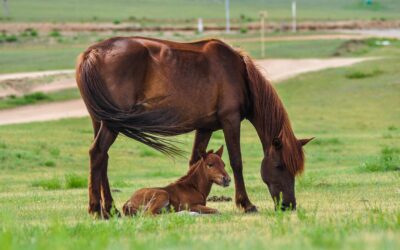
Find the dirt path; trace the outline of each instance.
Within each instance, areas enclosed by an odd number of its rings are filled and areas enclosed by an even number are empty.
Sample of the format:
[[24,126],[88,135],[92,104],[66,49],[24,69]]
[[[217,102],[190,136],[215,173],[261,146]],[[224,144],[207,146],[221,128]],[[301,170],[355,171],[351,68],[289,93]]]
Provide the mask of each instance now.
[[[29,106],[25,106],[7,110],[0,111],[0,125],[24,123],[39,121],[55,120],[65,118],[87,116],[87,112],[82,100],[74,100],[56,103],[42,104]],[[302,73],[321,70],[327,68],[347,66],[370,59],[372,58],[336,58],[334,59],[283,59],[259,60],[257,63],[268,78],[274,82],[278,82],[284,80]],[[76,86],[72,78],[70,83],[64,84],[74,88]],[[18,74],[27,78],[29,73]],[[38,72],[30,73],[33,76],[37,76]],[[50,72],[41,72],[42,75]]]

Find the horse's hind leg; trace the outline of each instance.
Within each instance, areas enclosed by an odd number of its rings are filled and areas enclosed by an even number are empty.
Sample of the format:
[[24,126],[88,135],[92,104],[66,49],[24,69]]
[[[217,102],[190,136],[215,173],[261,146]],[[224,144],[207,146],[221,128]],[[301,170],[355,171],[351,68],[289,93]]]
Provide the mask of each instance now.
[[[89,213],[99,215],[105,218],[109,218],[109,210],[101,208],[101,199],[102,183],[102,179],[107,176],[108,150],[115,140],[117,136],[117,134],[109,130],[102,122],[96,136],[92,146],[89,152],[90,156],[90,166],[89,189],[89,207],[88,209]],[[107,203],[112,204],[112,197],[107,184],[108,193],[103,193],[103,197]]]
[[196,130],[195,139],[193,146],[192,155],[189,164],[191,165],[190,166],[197,162],[199,160],[200,160],[202,154],[206,152],[208,144],[212,135],[212,131],[210,130],[202,130],[198,129],[200,130]]
[[165,207],[166,209],[169,204],[170,204],[168,192],[167,192],[163,190],[156,190],[153,194],[150,200],[147,204],[145,210],[147,212],[150,214],[155,215],[161,213]]
[[[107,173],[108,165],[107,163],[104,164],[106,165],[101,168],[101,192],[103,203],[104,208],[106,212],[110,213],[111,209],[113,208],[113,209],[117,215],[120,215],[119,211],[114,206],[109,184]],[[96,138],[101,126],[101,122],[96,121],[93,117],[92,119],[92,123],[94,132],[94,138]]]

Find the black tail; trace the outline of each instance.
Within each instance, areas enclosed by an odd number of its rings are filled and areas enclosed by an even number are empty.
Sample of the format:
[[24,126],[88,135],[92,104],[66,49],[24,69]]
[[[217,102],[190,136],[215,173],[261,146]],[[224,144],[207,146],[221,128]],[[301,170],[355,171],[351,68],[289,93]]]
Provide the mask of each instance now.
[[134,106],[128,111],[122,110],[114,104],[108,94],[103,81],[100,76],[96,67],[96,55],[88,51],[80,56],[76,70],[76,78],[82,97],[91,116],[98,121],[105,122],[106,126],[115,132],[119,132],[129,137],[147,145],[163,153],[170,155],[180,155],[184,152],[171,143],[171,140],[166,139],[165,136],[173,136],[187,131],[177,125],[179,122],[178,115],[170,110],[157,110],[151,111],[145,110],[144,106],[139,104]]

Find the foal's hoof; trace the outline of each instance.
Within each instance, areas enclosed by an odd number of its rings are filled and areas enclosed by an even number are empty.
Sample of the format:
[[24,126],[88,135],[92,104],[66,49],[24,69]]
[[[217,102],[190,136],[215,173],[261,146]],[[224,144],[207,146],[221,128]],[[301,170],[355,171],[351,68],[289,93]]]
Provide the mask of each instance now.
[[257,207],[253,205],[250,205],[245,208],[244,209],[245,213],[256,213],[258,212]]

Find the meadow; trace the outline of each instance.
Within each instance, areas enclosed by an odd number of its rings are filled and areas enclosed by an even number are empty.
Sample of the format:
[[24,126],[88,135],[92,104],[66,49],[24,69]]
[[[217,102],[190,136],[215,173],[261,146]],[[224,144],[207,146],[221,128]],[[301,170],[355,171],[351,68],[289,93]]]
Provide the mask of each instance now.
[[[95,220],[87,214],[88,149],[93,138],[89,118],[71,119],[0,127],[0,245],[2,249],[68,249],[72,248],[101,249],[213,249],[264,249],[268,248],[297,249],[398,249],[400,244],[400,72],[399,47],[373,48],[367,47],[366,55],[380,55],[384,57],[346,68],[338,68],[300,75],[277,85],[277,89],[287,108],[295,131],[298,138],[316,136],[315,140],[305,147],[307,161],[305,173],[296,180],[298,210],[293,212],[276,212],[266,187],[259,175],[260,162],[263,156],[260,143],[254,130],[248,122],[243,123],[241,136],[245,179],[250,199],[258,206],[259,214],[242,214],[232,202],[220,203],[210,202],[208,206],[220,209],[220,215],[194,217],[185,215],[169,214],[156,217],[140,216],[132,218],[117,218],[107,221]],[[180,147],[187,150],[186,157],[171,159],[121,135],[110,150],[109,176],[116,205],[119,209],[134,190],[142,187],[166,185],[184,174],[188,167],[188,159],[193,137],[192,133],[179,137]],[[214,187],[211,194],[234,197],[234,188],[232,184],[229,188]],[[209,148],[216,148],[225,143],[221,131],[214,133]],[[226,153],[223,158],[228,163],[228,158]]]
[[[9,1],[10,17],[1,16],[4,21],[24,22],[113,22],[117,24],[122,21],[137,22],[144,26],[153,23],[158,25],[165,23],[165,19],[172,21],[180,20],[185,23],[191,23],[199,17],[207,19],[218,19],[222,25],[225,13],[225,0],[200,0],[196,1],[182,0],[169,0],[167,5],[163,0],[149,0],[145,1],[137,0],[119,0],[109,1],[105,0],[65,1],[41,0],[32,1],[28,0],[20,0],[18,1]],[[328,20],[381,19],[397,19],[400,7],[396,0],[385,0],[373,1],[372,5],[363,4],[361,0],[302,0],[297,2],[299,20]],[[267,10],[269,19],[275,21],[286,21],[291,19],[291,0],[243,0],[239,1],[230,1],[231,17],[240,22],[257,21],[260,10]]]

